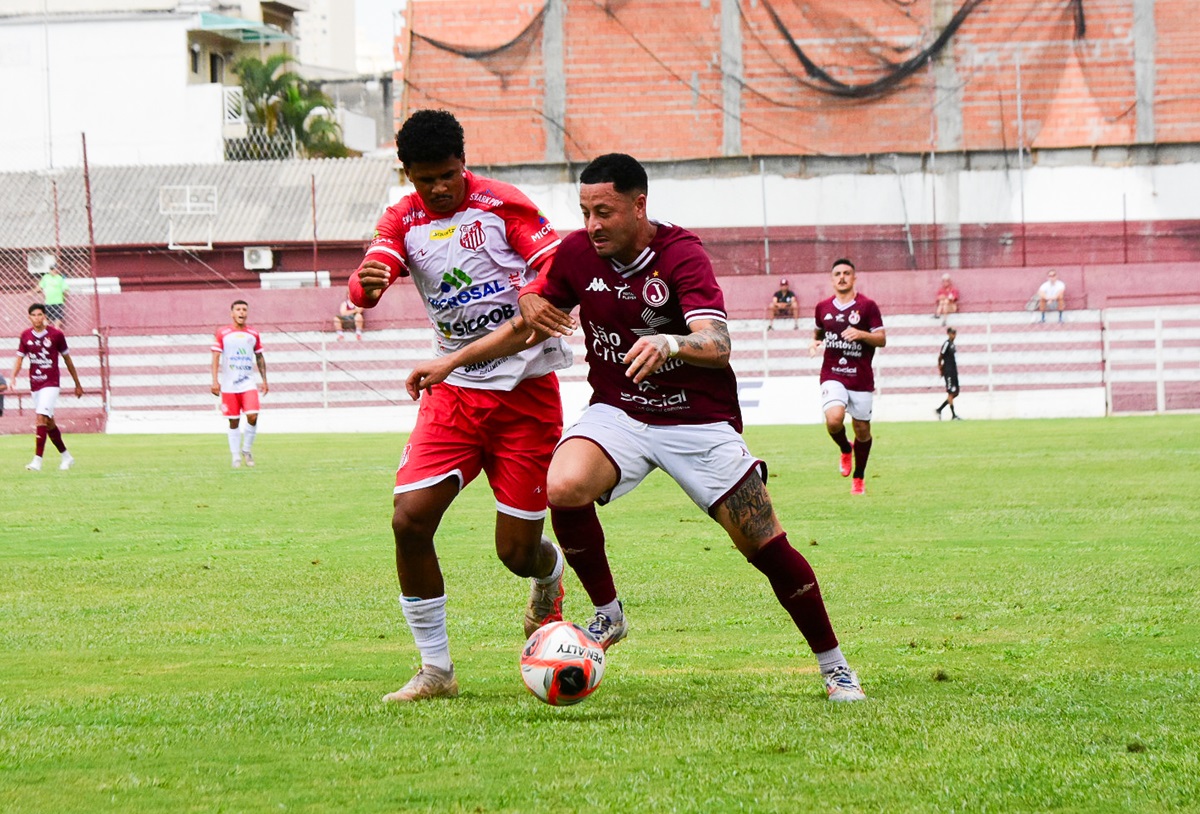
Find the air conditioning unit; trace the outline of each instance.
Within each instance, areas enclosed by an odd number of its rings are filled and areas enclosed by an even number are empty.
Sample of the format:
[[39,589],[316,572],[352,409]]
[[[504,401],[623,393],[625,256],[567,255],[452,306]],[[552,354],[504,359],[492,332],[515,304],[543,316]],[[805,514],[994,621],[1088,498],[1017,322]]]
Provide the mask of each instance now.
[[272,250],[266,247],[244,247],[243,252],[244,268],[248,270],[267,270],[272,268],[274,264],[274,258]]
[[56,267],[57,262],[54,254],[47,252],[34,252],[32,251],[27,253],[27,266],[28,272],[32,275],[42,275],[51,269]]

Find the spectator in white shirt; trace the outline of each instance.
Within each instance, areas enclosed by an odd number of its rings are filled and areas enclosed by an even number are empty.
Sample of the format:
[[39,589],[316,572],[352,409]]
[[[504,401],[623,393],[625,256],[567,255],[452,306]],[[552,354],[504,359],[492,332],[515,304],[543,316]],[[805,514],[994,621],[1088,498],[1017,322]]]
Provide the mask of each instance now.
[[1058,311],[1058,323],[1063,322],[1065,284],[1059,279],[1056,270],[1052,269],[1048,271],[1047,278],[1038,289],[1038,309],[1040,313],[1040,322],[1044,323],[1046,307],[1049,303]]

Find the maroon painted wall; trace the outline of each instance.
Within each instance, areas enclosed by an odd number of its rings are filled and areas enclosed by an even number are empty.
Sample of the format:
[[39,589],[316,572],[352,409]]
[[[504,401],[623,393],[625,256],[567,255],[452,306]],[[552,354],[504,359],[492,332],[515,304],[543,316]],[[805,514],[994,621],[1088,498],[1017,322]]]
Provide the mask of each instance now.
[[[225,323],[233,299],[246,299],[250,305],[250,324],[270,330],[332,330],[332,317],[345,293],[344,284],[326,289],[264,290],[258,288],[179,291],[133,291],[100,296],[100,323],[113,335],[208,332]],[[1192,302],[1200,302],[1200,262],[1120,265],[1054,265],[1066,286],[1066,303],[1071,309]],[[1049,266],[1036,267],[960,269],[951,274],[962,296],[962,311],[1021,310],[1044,279]],[[877,270],[865,260],[858,260],[860,291],[878,301],[886,314],[933,312],[933,294],[939,284],[941,271]],[[367,315],[367,329],[389,327],[420,327],[429,324],[414,285],[402,278]],[[778,285],[778,275],[721,277],[728,311],[733,318],[764,318],[767,301]],[[833,294],[827,269],[786,273],[802,304],[802,315],[819,300]]]
[[[801,270],[826,270],[833,259],[849,256],[865,268],[923,270],[939,274],[946,269],[989,269],[1005,274],[1024,265],[1039,278],[1047,265],[1104,265],[1138,263],[1200,263],[1200,221],[1161,221],[1157,222],[962,225],[955,234],[944,227],[914,225],[910,233],[901,225],[872,226],[774,227],[769,230],[771,276],[796,275]],[[142,246],[102,247],[97,254],[97,275],[119,277],[124,291],[225,289],[231,287],[258,288],[259,272],[244,269],[241,245],[221,246],[195,255]],[[756,227],[741,228],[697,229],[713,259],[718,276],[763,275],[766,268],[763,230]],[[331,279],[340,286],[360,263],[365,245],[357,242],[321,243],[314,267],[329,271]],[[275,271],[313,271],[314,263],[312,244],[266,244],[276,255]]]

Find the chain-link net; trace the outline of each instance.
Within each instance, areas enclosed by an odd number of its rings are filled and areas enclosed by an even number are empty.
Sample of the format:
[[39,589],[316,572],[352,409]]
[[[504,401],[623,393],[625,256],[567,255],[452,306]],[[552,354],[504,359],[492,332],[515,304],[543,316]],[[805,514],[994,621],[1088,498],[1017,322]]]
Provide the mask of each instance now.
[[[95,430],[103,427],[104,372],[96,312],[97,281],[92,277],[82,170],[73,170],[11,176],[3,189],[14,203],[9,210],[17,214],[0,222],[0,336],[11,352],[0,355],[0,375],[9,378],[19,335],[29,326],[28,307],[35,303],[47,304],[47,316],[66,333],[72,357],[86,394],[78,401],[70,393],[70,377],[62,365],[64,388],[55,419],[67,431]],[[8,381],[0,432],[28,432],[35,422],[27,377],[30,365],[23,363],[18,381]]]
[[[192,169],[154,177],[141,187],[119,186],[116,171],[103,169],[87,184],[79,168],[2,177],[11,216],[0,220],[0,336],[15,349],[16,337],[28,326],[27,307],[49,299],[38,283],[61,274],[67,283],[62,322],[87,394],[79,401],[64,392],[57,414],[68,431],[103,428],[105,420],[153,429],[216,431],[222,425],[209,387],[213,329],[227,322],[233,299],[251,303],[250,321],[264,336],[272,389],[264,406],[275,429],[335,429],[362,424],[403,430],[416,411],[403,386],[412,365],[436,351],[423,303],[411,282],[401,282],[367,318],[362,338],[335,319],[347,276],[361,257],[361,245],[344,246],[336,261],[331,249],[321,248],[323,271],[282,267],[271,249],[216,244],[211,250],[168,251],[163,245],[98,246],[100,268],[129,270],[123,278],[93,275],[87,196],[90,187],[97,236],[108,235],[118,217],[133,224],[152,220],[159,241],[167,240],[162,188],[182,216],[211,217],[203,190],[220,185],[224,201],[244,219],[258,205],[280,212],[282,186],[266,162],[238,166],[241,193],[220,177]],[[1068,405],[1081,398],[1100,398],[1100,413],[1200,409],[1200,316],[1170,305],[1147,315],[1122,309],[1087,309],[1093,296],[1106,295],[1102,275],[1070,289],[1064,325],[1025,310],[1030,286],[1001,273],[979,276],[967,295],[967,311],[950,318],[959,329],[959,366],[964,396],[985,396],[992,415],[1022,415],[1023,393],[1035,390]],[[770,392],[779,381],[815,378],[819,365],[807,355],[811,333],[805,318],[795,330],[786,319],[767,332],[762,298],[739,292],[766,269],[764,241],[734,234],[705,239],[720,274],[747,274],[725,283],[734,341],[733,365],[742,379],[748,412],[773,403],[788,407],[781,414],[759,413],[762,423],[793,421],[804,410]],[[941,391],[935,358],[946,329],[924,312],[926,291],[904,272],[867,278],[888,319],[890,340],[877,365],[881,403],[922,405]],[[831,251],[870,258],[873,267],[931,269],[923,250],[947,252],[946,241],[914,231],[911,243],[898,227],[880,226],[814,230],[774,230],[769,252],[775,276],[786,271],[807,303],[828,286],[823,272],[813,284],[797,269],[827,268]],[[7,395],[0,432],[28,432],[34,421],[24,374]],[[586,401],[584,348],[576,337],[576,366],[560,375],[572,409]],[[1108,231],[1119,247],[1154,246],[1154,238],[1126,233],[1119,223]],[[290,193],[300,201],[322,182],[307,173]],[[346,212],[346,222],[371,223],[378,206]],[[1177,226],[1158,242],[1185,240],[1190,234]],[[979,246],[1005,242],[982,226]],[[360,410],[386,410],[382,424]],[[315,250],[306,246],[305,265],[316,267]],[[327,211],[339,212],[333,184]],[[965,227],[956,240],[976,239]],[[313,219],[299,202],[292,208]],[[11,355],[0,372],[11,372]]]

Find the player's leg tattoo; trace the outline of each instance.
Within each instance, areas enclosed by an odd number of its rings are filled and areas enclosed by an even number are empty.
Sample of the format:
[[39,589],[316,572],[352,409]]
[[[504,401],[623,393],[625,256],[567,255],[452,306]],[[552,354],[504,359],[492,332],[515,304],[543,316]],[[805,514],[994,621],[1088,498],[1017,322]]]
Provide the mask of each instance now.
[[775,529],[776,521],[771,501],[763,483],[757,472],[752,472],[745,480],[726,500],[724,504],[733,525],[749,540],[763,541],[769,538]]

